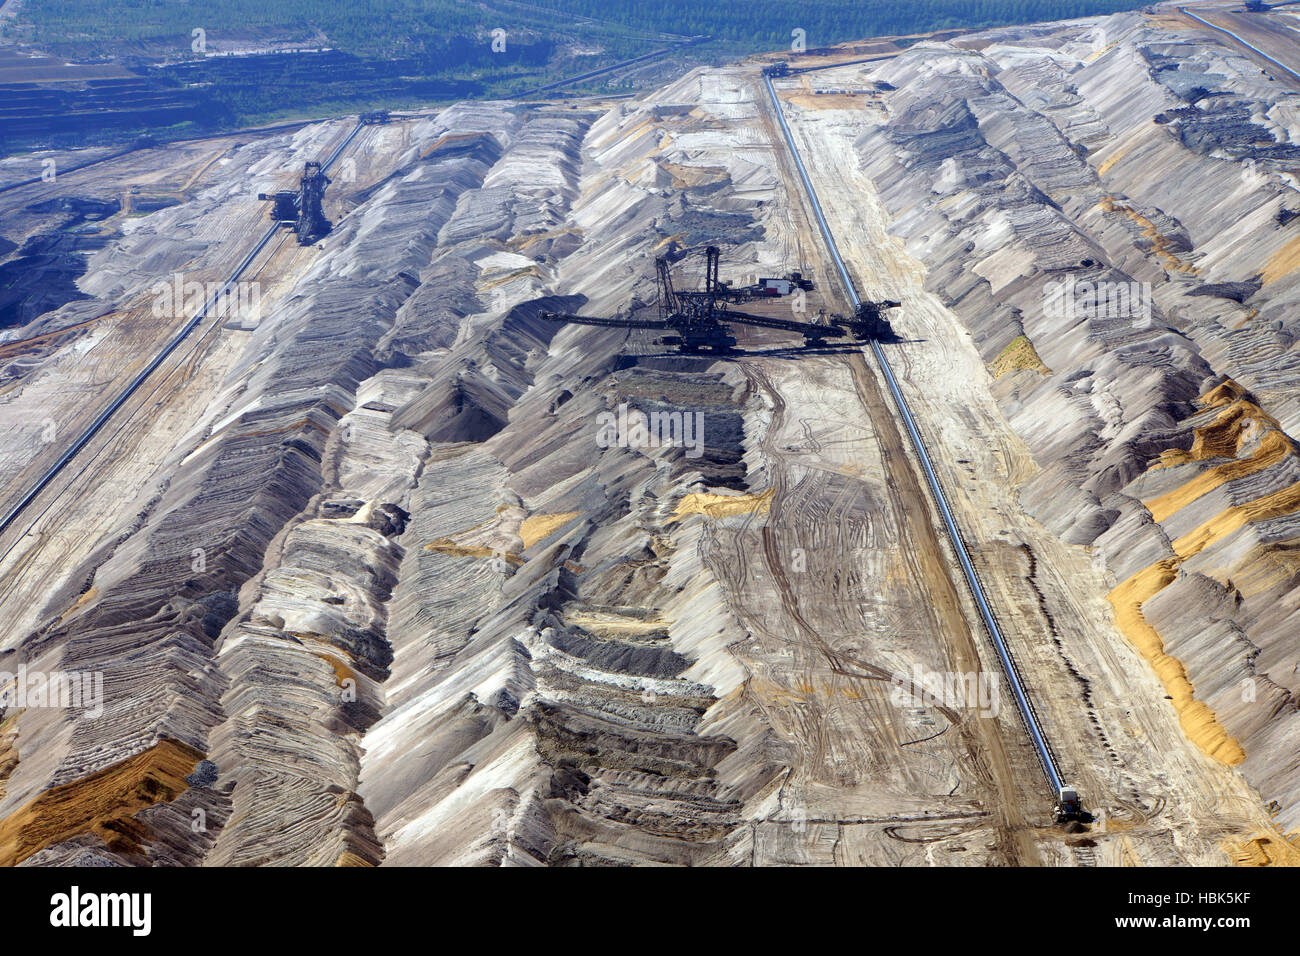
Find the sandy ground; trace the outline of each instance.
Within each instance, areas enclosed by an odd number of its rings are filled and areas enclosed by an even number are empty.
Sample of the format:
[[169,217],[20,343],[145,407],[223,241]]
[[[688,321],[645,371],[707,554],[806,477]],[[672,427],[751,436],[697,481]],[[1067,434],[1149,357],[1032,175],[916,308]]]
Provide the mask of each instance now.
[[[749,677],[739,690],[776,734],[789,769],[773,802],[749,811],[756,819],[752,863],[1031,865],[1064,862],[1064,834],[1050,826],[1051,798],[1014,708],[1000,706],[1008,690],[988,709],[971,700],[924,702],[898,691],[932,675],[967,674],[998,682],[996,666],[968,622],[975,619],[931,520],[925,492],[882,388],[859,347],[774,356],[772,333],[746,329],[737,335],[744,354],[732,366],[752,394],[745,427],[750,487],[768,489],[770,506],[743,519],[706,523],[700,552],[721,585],[731,612],[752,638],[728,648]],[[807,267],[829,311],[850,311],[793,189],[793,173],[769,115],[761,110],[753,73],[722,71],[701,75],[697,95],[704,110],[744,126],[691,135],[692,162],[708,166],[712,152],[731,152],[768,168],[777,179],[762,252],[765,262]]]
[[[1157,681],[1115,627],[1103,597],[1112,585],[1094,566],[1086,549],[1064,546],[1020,510],[1014,489],[1036,469],[1028,451],[1002,418],[990,393],[991,378],[957,319],[922,287],[925,272],[887,233],[887,221],[870,182],[858,172],[852,141],[873,113],[786,106],[787,116],[842,253],[862,293],[903,301],[892,320],[904,344],[888,346],[891,362],[921,427],[981,577],[991,597],[1068,780],[1077,784],[1100,819],[1089,838],[1097,846],[1071,849],[1078,863],[1211,864],[1227,862],[1222,844],[1272,830],[1259,797],[1234,773],[1204,757],[1185,739]],[[826,86],[853,87],[858,68],[825,74]],[[1062,839],[1052,831],[1040,831],[1036,839],[1047,855],[1056,856]],[[976,640],[987,657],[988,639],[981,629]],[[977,621],[963,588],[968,620]]]
[[[1100,819],[1087,836],[1069,837],[1049,822],[1051,798],[1013,707],[914,706],[898,698],[917,667],[931,673],[998,674],[990,645],[933,517],[927,494],[876,373],[861,349],[792,358],[759,354],[738,358],[731,373],[750,390],[745,421],[752,482],[771,491],[768,509],[703,525],[702,557],[752,638],[729,650],[748,677],[737,689],[779,736],[788,773],[768,805],[751,808],[754,863],[1123,864],[1227,863],[1223,845],[1270,831],[1269,815],[1236,774],[1204,757],[1185,740],[1159,683],[1114,627],[1104,597],[1110,586],[1084,549],[1063,546],[1021,511],[1014,490],[1036,467],[993,403],[988,373],[954,316],[922,288],[925,271],[890,238],[871,184],[857,170],[853,139],[877,112],[795,104],[785,108],[842,251],[864,294],[901,299],[893,324],[906,341],[890,354],[1065,772]],[[0,567],[0,611],[6,644],[17,640],[51,611],[73,606],[81,584],[72,577],[94,551],[121,533],[172,472],[172,449],[221,414],[220,384],[238,359],[245,333],[206,324],[148,387],[37,502],[44,515],[24,538],[25,522],[0,543],[17,545]],[[702,74],[700,102],[728,125],[690,135],[694,166],[715,166],[736,155],[772,171],[786,195],[767,215],[765,253],[775,261],[805,265],[831,310],[845,312],[754,69],[749,67]],[[97,328],[90,360],[66,359],[60,382],[75,369],[80,382],[12,397],[17,413],[74,421],[93,414],[82,392],[122,381],[173,328],[115,316]],[[242,203],[214,273],[236,263],[261,229],[264,207]],[[313,252],[280,242],[262,267],[289,282],[311,264]],[[817,87],[857,88],[866,74],[857,66],[824,74]],[[179,184],[201,182],[218,154],[193,157]]]
[[[1207,5],[1203,6],[1188,4],[1185,9],[1241,38],[1249,47],[1222,33],[1210,29],[1190,17],[1183,17],[1189,27],[1200,31],[1256,60],[1275,80],[1294,89],[1300,88],[1300,36],[1277,16],[1264,17],[1244,12],[1239,5]],[[1271,58],[1290,70],[1290,74],[1280,71],[1264,57]],[[1261,51],[1266,57],[1258,56]]]
[[[239,357],[249,332],[227,328],[225,318],[207,318],[54,482],[30,505],[24,518],[0,537],[0,588],[0,619],[5,621],[0,647],[21,640],[37,623],[70,607],[84,583],[73,579],[90,556],[131,527],[135,517],[166,484],[174,450],[185,436],[215,420],[222,382]],[[75,348],[65,347],[34,376],[28,376],[5,391],[0,421],[26,442],[7,442],[0,496],[10,499],[39,476],[184,323],[185,318],[153,316],[151,298],[92,321]],[[75,194],[102,180],[143,185],[150,196],[172,188],[182,195],[204,184],[204,176],[232,145],[221,139],[185,147],[186,161],[159,169],[157,158],[145,153],[56,179],[56,192]],[[266,204],[254,200],[231,206],[217,256],[206,256],[199,268],[185,270],[186,279],[220,280],[232,271],[266,227]],[[244,279],[262,283],[264,316],[273,308],[277,296],[314,258],[312,250],[299,247],[287,229],[264,250]],[[51,187],[33,186],[9,195],[31,202],[30,192]]]

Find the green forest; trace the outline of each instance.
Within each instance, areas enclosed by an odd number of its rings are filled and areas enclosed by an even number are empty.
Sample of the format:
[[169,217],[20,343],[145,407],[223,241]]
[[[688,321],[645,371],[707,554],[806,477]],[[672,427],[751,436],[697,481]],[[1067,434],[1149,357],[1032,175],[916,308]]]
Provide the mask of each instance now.
[[808,48],[872,36],[901,35],[948,29],[1065,19],[1137,8],[1143,5],[1126,0],[882,0],[821,0],[811,3],[782,0],[729,0],[713,4],[696,0],[533,0],[533,4],[565,13],[610,19],[634,29],[686,35],[709,34],[719,43],[755,50],[778,48],[790,44],[792,29],[804,29]]
[[[630,93],[700,64],[716,64],[751,52],[790,49],[796,30],[808,50],[846,40],[1068,18],[1136,7],[1132,0],[822,0],[493,0],[22,0],[15,18],[3,22],[1,39],[78,62],[113,60],[127,67],[148,88],[106,110],[93,93],[70,84],[4,90],[17,117],[46,116],[45,120],[8,133],[0,122],[0,152],[43,144],[78,145],[117,143],[137,134],[167,139],[285,120],[311,119],[371,108],[414,108],[474,98],[518,98],[563,82],[562,95]],[[661,53],[632,74],[599,70],[657,51]],[[64,118],[88,110],[97,116],[98,124],[72,130]],[[298,51],[282,55],[247,56],[211,54],[265,52],[275,49]],[[506,38],[502,49],[493,48],[493,34]]]
[[906,34],[952,28],[1063,19],[1138,7],[1132,0],[825,0],[813,4],[797,0],[554,0],[464,2],[460,0],[215,0],[206,3],[160,0],[23,0],[12,34],[35,45],[68,53],[72,46],[105,54],[148,53],[170,46],[184,54],[194,28],[203,29],[210,38],[256,41],[298,41],[315,46],[323,33],[328,46],[361,55],[404,56],[444,47],[455,37],[484,36],[494,29],[557,34],[580,40],[604,40],[625,54],[633,43],[646,44],[661,36],[710,35],[717,46],[733,52],[787,47],[794,29],[804,30],[808,47],[871,36]]

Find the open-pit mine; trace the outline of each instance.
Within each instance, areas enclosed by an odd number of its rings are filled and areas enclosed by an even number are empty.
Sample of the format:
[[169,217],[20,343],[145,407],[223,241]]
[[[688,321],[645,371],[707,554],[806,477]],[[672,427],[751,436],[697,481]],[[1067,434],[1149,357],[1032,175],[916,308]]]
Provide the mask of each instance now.
[[1201,4],[902,41],[878,40],[699,69],[636,97],[466,102],[121,150],[42,152],[0,162],[0,865],[1286,865],[1300,857],[1300,8]]

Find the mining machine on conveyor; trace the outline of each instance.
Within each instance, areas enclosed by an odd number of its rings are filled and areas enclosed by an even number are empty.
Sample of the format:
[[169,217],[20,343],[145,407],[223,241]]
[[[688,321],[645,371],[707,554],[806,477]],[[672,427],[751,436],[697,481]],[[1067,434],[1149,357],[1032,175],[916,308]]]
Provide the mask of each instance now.
[[324,173],[320,162],[306,162],[298,192],[280,191],[271,194],[258,193],[259,200],[271,200],[273,204],[269,214],[272,221],[292,226],[296,231],[299,244],[308,245],[329,232],[331,225],[324,216],[322,204],[324,190],[331,181]]
[[325,176],[320,162],[306,162],[300,185],[300,197],[299,216],[296,227],[299,244],[307,245],[330,231],[331,225],[324,217],[322,205],[325,188],[331,181]]
[[658,319],[615,318],[584,316],[566,313],[543,312],[541,316],[544,320],[601,327],[651,330],[670,333],[661,340],[663,344],[679,346],[683,352],[696,353],[708,351],[717,354],[731,351],[737,343],[732,332],[720,321],[714,297],[703,293],[679,293],[674,289],[668,260],[662,256],[656,259],[658,298]]
[[894,334],[885,313],[887,309],[902,307],[900,302],[889,300],[879,302],[865,301],[859,305],[851,319],[833,318],[832,323],[845,329],[849,335],[858,340],[889,340]]
[[852,320],[836,316],[824,324],[754,315],[725,308],[719,304],[730,288],[718,279],[720,250],[711,245],[706,250],[706,275],[704,291],[677,291],[673,285],[669,263],[665,257],[657,257],[658,319],[583,316],[567,313],[542,312],[543,320],[601,327],[652,330],[671,333],[662,339],[663,345],[676,345],[687,353],[711,352],[716,354],[730,352],[737,342],[727,324],[737,324],[787,331],[802,335],[807,345],[823,345],[827,339],[851,335],[857,338],[886,337],[890,329],[882,314],[884,309],[898,306],[896,302],[862,303]]

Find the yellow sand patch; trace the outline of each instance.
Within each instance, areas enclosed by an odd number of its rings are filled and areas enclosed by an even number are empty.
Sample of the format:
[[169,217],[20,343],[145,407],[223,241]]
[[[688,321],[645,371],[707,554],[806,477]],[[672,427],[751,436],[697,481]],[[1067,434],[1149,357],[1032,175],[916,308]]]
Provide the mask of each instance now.
[[694,493],[685,495],[679,502],[675,513],[668,523],[678,520],[689,514],[701,514],[715,519],[725,517],[753,513],[766,514],[769,509],[774,488],[757,495],[726,495],[710,493]]
[[525,550],[529,548],[534,544],[548,537],[560,528],[579,516],[580,512],[568,512],[564,513],[534,515],[524,520],[519,528],[519,534],[523,541],[523,546]]
[[782,99],[804,109],[817,110],[830,110],[835,109],[861,111],[872,98],[867,94],[837,93],[788,92],[779,95]]
[[1043,375],[1050,375],[1051,371],[1041,360],[1032,343],[1026,335],[1020,335],[1011,341],[994,360],[990,369],[996,379],[1017,370],[1027,370],[1037,372]]
[[71,337],[85,331],[93,324],[106,322],[121,317],[120,313],[110,312],[102,316],[62,328],[57,331],[10,342],[0,345],[0,359],[6,359],[19,354],[29,352],[41,347],[56,344],[62,339]]
[[807,700],[807,696],[769,680],[761,678],[752,678],[737,688],[737,694],[749,693],[761,700],[783,706],[802,703]]
[[152,837],[149,828],[134,818],[139,811],[154,804],[173,801],[188,788],[185,778],[205,755],[185,744],[166,738],[154,746],[87,777],[49,789],[0,821],[0,866],[14,866],[43,849],[86,833],[95,833],[116,853],[136,853]]
[[315,655],[329,664],[334,673],[337,685],[342,687],[347,679],[355,681],[355,673],[344,663],[331,655],[325,654],[317,654]]
[[[1222,410],[1211,423],[1194,430],[1192,448],[1185,450],[1177,449],[1165,450],[1151,468],[1162,468],[1216,458],[1238,459],[1206,470],[1185,484],[1145,503],[1156,521],[1162,521],[1197,498],[1229,481],[1248,476],[1273,465],[1295,451],[1294,443],[1281,429],[1280,424],[1257,405],[1244,398],[1245,390],[1233,380],[1227,380],[1199,398],[1200,405]],[[1239,458],[1243,445],[1257,439],[1256,448],[1249,457]]]
[[1291,867],[1300,866],[1300,834],[1293,834],[1284,838],[1280,835],[1258,836],[1241,843],[1226,843],[1224,848],[1236,866],[1262,867],[1267,866],[1280,866]]
[[1096,172],[1099,177],[1104,175],[1128,154],[1131,148],[1127,146],[1118,150],[1111,156],[1098,165]]
[[598,635],[607,633],[628,636],[643,636],[666,630],[671,626],[671,622],[658,617],[644,619],[605,612],[573,612],[565,616],[566,622]]
[[1172,546],[1180,558],[1186,560],[1249,523],[1290,514],[1300,510],[1300,481],[1289,487],[1249,502],[1232,506],[1204,523],[1193,531],[1174,541]]
[[1267,263],[1262,273],[1262,283],[1266,285],[1288,275],[1300,267],[1300,237],[1296,237],[1287,243],[1272,256]]
[[1227,379],[1219,385],[1199,397],[1199,401],[1209,407],[1223,407],[1245,396],[1245,388],[1231,379]]
[[[490,558],[497,556],[498,552],[484,546],[471,546],[459,545],[448,538],[440,538],[424,546],[426,550],[450,556],[461,557]],[[518,566],[524,563],[523,559],[517,554],[513,552],[505,552],[500,555],[510,563]]]
[[1084,63],[1092,63],[1119,45],[1118,41],[1110,43],[1086,57]]
[[228,150],[224,150],[213,155],[205,164],[201,165],[185,183],[180,188],[180,193],[187,193],[197,180],[222,158],[227,155]]
[[61,623],[69,617],[75,614],[81,609],[96,599],[99,595],[98,588],[92,587],[83,593],[64,611],[59,615],[58,620]]
[[1246,756],[1239,743],[1219,724],[1213,711],[1203,703],[1195,699],[1194,690],[1181,661],[1165,653],[1162,637],[1146,620],[1142,613],[1142,604],[1171,583],[1177,576],[1177,559],[1166,559],[1140,571],[1116,587],[1108,597],[1115,611],[1117,625],[1152,668],[1171,697],[1185,735],[1207,755],[1229,766],[1241,763]]
[[1272,466],[1294,452],[1294,446],[1285,434],[1275,429],[1266,433],[1251,456],[1210,468],[1183,485],[1144,503],[1155,521],[1162,522],[1182,508],[1223,484],[1245,477]]
[[1280,424],[1251,401],[1239,398],[1226,405],[1221,402],[1201,400],[1206,407],[1222,409],[1211,424],[1194,429],[1192,449],[1186,450],[1170,450],[1163,453],[1159,461],[1161,467],[1215,458],[1236,457],[1252,434],[1260,429],[1279,430]]
[[505,275],[482,282],[478,286],[479,291],[488,291],[506,284],[519,278],[529,276],[540,279],[542,277],[541,270],[536,266],[528,266],[513,271]]
[[570,227],[561,229],[521,235],[513,237],[506,242],[506,246],[517,251],[522,251],[539,242],[569,235],[582,235],[582,229]]
[[[1231,766],[1244,760],[1242,748],[1217,721],[1213,712],[1196,698],[1181,662],[1165,653],[1162,637],[1142,616],[1142,605],[1176,578],[1180,564],[1249,523],[1300,511],[1300,482],[1274,493],[1229,507],[1172,543],[1175,556],[1142,570],[1114,589],[1109,596],[1120,628],[1160,677],[1178,712],[1184,732],[1203,752]],[[1200,397],[1200,405],[1221,410],[1210,423],[1195,430],[1191,449],[1166,451],[1152,467],[1164,467],[1217,458],[1236,459],[1203,471],[1184,484],[1144,503],[1158,523],[1217,487],[1272,466],[1296,452],[1294,443],[1281,429],[1278,422],[1245,397],[1245,389],[1229,379]],[[1288,555],[1275,553],[1276,545],[1247,561],[1239,584],[1257,591],[1267,578],[1287,571]],[[1243,447],[1252,442],[1256,445],[1248,457],[1238,458]]]
[[78,597],[69,612],[74,612],[90,602],[98,598],[99,592],[97,588],[93,586]]
[[[239,433],[241,437],[260,437],[306,429],[315,429],[327,435],[330,434],[331,428],[320,422],[305,417],[288,424],[271,428],[248,431]],[[340,416],[347,413],[351,409],[341,409]]]
[[1199,270],[1194,266],[1181,260],[1171,249],[1170,239],[1159,234],[1154,223],[1133,208],[1115,202],[1111,196],[1105,196],[1098,206],[1107,212],[1123,214],[1140,226],[1143,236],[1153,243],[1153,252],[1165,263],[1166,268],[1192,275],[1199,275]]
[[[580,515],[580,512],[541,514],[523,518],[525,511],[516,505],[506,505],[497,508],[497,519],[451,536],[435,539],[424,546],[425,550],[456,557],[491,558],[499,556],[515,566],[523,565],[524,559],[515,551],[507,551],[503,546],[513,541],[516,534],[522,541],[522,548],[526,549],[548,537]],[[490,543],[499,545],[493,548]]]
[[1237,564],[1233,567],[1230,582],[1232,587],[1246,599],[1270,590],[1300,575],[1300,536],[1286,539],[1259,544],[1244,553]]
[[374,867],[374,863],[359,856],[351,851],[343,851],[336,860],[334,864],[335,867]]
[[712,129],[726,129],[728,125],[701,107],[695,107],[687,115],[693,122],[690,126],[691,130]]
[[1142,13],[1143,17],[1152,23],[1168,30],[1178,30],[1203,29],[1202,25],[1180,14],[1156,12],[1154,13]]
[[712,185],[726,181],[729,177],[728,171],[722,167],[685,165],[661,160],[657,165],[671,176],[673,188],[682,189],[691,187]]
[[445,146],[473,139],[484,138],[490,138],[490,134],[479,132],[472,133],[446,134],[439,139],[420,155],[420,159],[426,159]]

